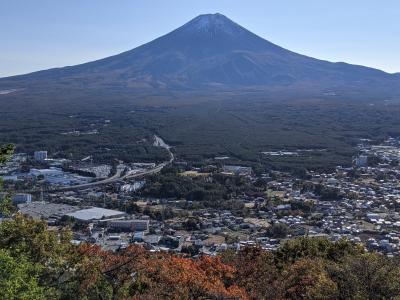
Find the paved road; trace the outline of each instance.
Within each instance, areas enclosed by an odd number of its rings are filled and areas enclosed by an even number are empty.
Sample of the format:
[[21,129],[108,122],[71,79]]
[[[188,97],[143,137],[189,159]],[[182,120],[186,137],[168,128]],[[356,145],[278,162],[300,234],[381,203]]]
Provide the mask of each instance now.
[[107,178],[106,179],[94,182],[83,184],[71,186],[61,187],[54,189],[48,190],[51,191],[66,191],[70,190],[83,189],[88,188],[94,186],[107,184],[111,183],[116,182],[122,179],[121,175],[123,170],[122,168],[117,168],[117,170],[116,174],[111,177]]
[[66,191],[84,189],[96,186],[103,185],[115,182],[122,181],[126,179],[129,179],[141,177],[148,175],[154,174],[159,172],[166,166],[173,162],[174,156],[171,150],[170,151],[170,146],[165,143],[159,136],[155,136],[155,145],[161,147],[165,148],[169,153],[170,158],[169,160],[158,165],[151,169],[148,169],[134,174],[121,176],[124,169],[121,167],[117,167],[117,171],[115,175],[106,179],[99,181],[83,184],[71,186],[62,187],[54,189],[49,190],[48,192]]

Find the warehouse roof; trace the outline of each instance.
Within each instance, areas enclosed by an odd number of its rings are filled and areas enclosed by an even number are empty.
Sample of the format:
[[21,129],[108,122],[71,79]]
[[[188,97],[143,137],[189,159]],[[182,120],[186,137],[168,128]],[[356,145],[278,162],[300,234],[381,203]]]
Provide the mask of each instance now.
[[96,220],[100,220],[105,218],[116,217],[124,216],[125,214],[126,213],[120,211],[101,208],[95,207],[92,208],[84,209],[69,213],[67,213],[68,216],[73,217],[78,220],[87,221]]

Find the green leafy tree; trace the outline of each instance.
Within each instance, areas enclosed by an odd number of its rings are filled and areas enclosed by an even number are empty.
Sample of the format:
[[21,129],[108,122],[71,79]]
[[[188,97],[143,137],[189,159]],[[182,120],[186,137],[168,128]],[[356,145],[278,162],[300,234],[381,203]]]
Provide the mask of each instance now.
[[285,224],[281,223],[275,223],[270,227],[268,229],[267,234],[272,237],[275,238],[284,238],[288,235],[290,231],[289,227]]
[[7,217],[11,216],[16,210],[16,208],[13,204],[12,200],[9,196],[6,196],[1,200],[0,205],[0,215]]
[[373,253],[366,253],[358,255],[348,255],[343,260],[338,263],[333,264],[329,264],[327,269],[332,279],[336,282],[339,289],[340,299],[398,299],[400,292],[400,266],[397,260],[390,259],[384,256]]
[[7,251],[14,259],[18,261],[26,259],[27,261],[35,266],[40,274],[39,279],[39,284],[44,287],[50,292],[55,291],[61,278],[68,275],[71,269],[74,269],[77,263],[74,246],[70,242],[72,236],[70,230],[52,231],[48,231],[47,224],[43,221],[38,221],[16,214],[11,220],[3,221],[0,225],[0,249]]
[[36,267],[24,257],[19,257],[18,260],[12,257],[7,250],[0,249],[0,299],[36,300],[47,299],[47,294],[45,289],[39,286],[39,273]]
[[[10,216],[14,211],[15,213],[15,208],[10,197],[6,196],[1,200],[0,205],[0,215],[6,216]],[[0,165],[4,164],[9,158],[12,154],[14,150],[14,146],[12,145],[6,145],[8,146],[4,146],[0,147]],[[0,178],[0,192],[2,192],[2,181]]]
[[326,238],[314,238],[302,237],[285,242],[277,251],[275,257],[277,264],[288,264],[304,257],[320,258],[332,261],[338,261],[349,255],[356,255],[364,252],[364,249],[360,246],[352,243],[347,240],[343,239],[333,243]]
[[14,146],[10,144],[9,145],[3,146],[0,147],[0,164],[2,164],[6,162],[13,153],[14,151]]

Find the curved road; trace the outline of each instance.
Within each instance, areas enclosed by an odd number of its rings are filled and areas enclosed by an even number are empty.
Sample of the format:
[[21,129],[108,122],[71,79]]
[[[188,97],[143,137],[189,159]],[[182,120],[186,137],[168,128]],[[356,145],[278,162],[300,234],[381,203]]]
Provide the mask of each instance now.
[[[134,174],[121,176],[124,169],[121,167],[117,167],[117,173],[111,177],[99,181],[83,184],[78,185],[61,187],[53,189],[48,190],[48,192],[52,192],[67,191],[74,190],[83,189],[95,186],[103,185],[115,182],[122,181],[126,179],[130,179],[144,176],[154,174],[159,172],[166,166],[173,162],[174,156],[171,150],[170,151],[170,146],[165,143],[161,138],[155,135],[154,137],[155,139],[154,146],[162,147],[166,149],[169,153],[170,159],[160,164],[155,166],[154,168],[145,170]],[[39,191],[34,191],[37,192]]]

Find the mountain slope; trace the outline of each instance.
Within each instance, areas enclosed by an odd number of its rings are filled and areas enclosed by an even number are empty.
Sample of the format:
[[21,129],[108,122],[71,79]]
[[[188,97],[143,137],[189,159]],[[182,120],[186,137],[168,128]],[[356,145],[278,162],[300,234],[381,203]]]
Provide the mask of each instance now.
[[196,89],[221,88],[238,89],[249,88],[266,89],[279,87],[314,90],[318,92],[329,90],[360,92],[377,92],[375,94],[400,95],[400,80],[398,75],[386,73],[375,69],[342,63],[333,63],[308,57],[286,50],[259,37],[219,13],[199,16],[174,31],[155,40],[132,50],[110,57],[81,65],[37,72],[25,75],[0,79],[0,88],[18,88],[37,87],[42,85],[55,87],[114,88],[120,89],[145,88]]

